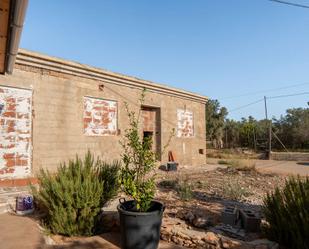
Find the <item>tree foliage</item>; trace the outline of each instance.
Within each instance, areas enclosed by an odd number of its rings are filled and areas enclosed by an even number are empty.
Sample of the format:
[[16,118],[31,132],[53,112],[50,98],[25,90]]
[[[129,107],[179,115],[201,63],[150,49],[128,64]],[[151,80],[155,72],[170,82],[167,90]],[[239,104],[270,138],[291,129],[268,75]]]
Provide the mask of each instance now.
[[[266,149],[268,141],[269,125],[269,121],[265,119],[257,120],[251,116],[247,118],[244,117],[238,121],[226,118],[227,114],[226,108],[220,106],[219,100],[209,100],[206,106],[206,131],[207,139],[213,141],[216,147],[221,147],[217,144],[223,141],[223,147],[227,148],[244,147],[256,150],[262,150]],[[294,108],[287,110],[285,115],[282,115],[279,119],[273,118],[272,121],[272,132],[274,133],[272,141],[272,148],[275,150],[283,150],[282,142],[288,150],[309,150],[309,108]]]
[[[136,204],[136,210],[140,212],[146,212],[150,206],[154,196],[156,186],[154,180],[154,174],[150,174],[155,168],[157,156],[152,147],[152,137],[142,137],[140,130],[140,117],[141,111],[139,110],[137,114],[134,110],[130,110],[129,106],[126,102],[125,105],[129,121],[129,127],[125,131],[124,137],[121,143],[123,149],[122,160],[124,165],[121,169],[120,180],[124,192],[135,200]],[[142,92],[139,102],[139,106],[143,106],[146,91],[145,88]],[[172,130],[165,146],[163,146],[163,151],[167,148],[175,131]]]
[[280,138],[283,143],[290,149],[309,149],[309,108],[296,108],[292,109],[288,109],[285,116],[281,116],[277,121],[275,118],[273,128],[276,133]]
[[215,146],[218,147],[221,142],[223,138],[224,132],[223,127],[224,129],[224,122],[227,115],[227,109],[224,107],[220,107],[220,104],[218,100],[208,100],[206,106],[206,135],[207,139],[213,141]]
[[[124,138],[121,143],[123,150],[122,158],[124,165],[121,170],[120,180],[123,188],[123,191],[130,196],[136,201],[136,207],[138,211],[147,211],[154,196],[155,186],[154,177],[146,175],[154,169],[156,160],[156,155],[152,148],[152,141],[151,137],[142,138],[139,128],[140,126],[140,110],[137,114],[135,111],[130,110],[128,104],[125,103],[127,113],[129,120],[129,127],[125,131]],[[145,97],[145,89],[142,93],[140,100],[140,106],[143,105]]]

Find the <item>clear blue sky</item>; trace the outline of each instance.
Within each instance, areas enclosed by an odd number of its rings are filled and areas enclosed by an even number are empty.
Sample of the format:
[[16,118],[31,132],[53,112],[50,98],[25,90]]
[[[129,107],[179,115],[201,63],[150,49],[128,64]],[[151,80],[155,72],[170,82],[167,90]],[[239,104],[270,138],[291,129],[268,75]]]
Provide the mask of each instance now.
[[[20,47],[72,60],[117,72],[181,88],[217,99],[230,110],[245,105],[261,98],[265,95],[269,96],[298,93],[309,91],[309,10],[280,4],[265,0],[160,0],[152,1],[144,0],[102,1],[66,0],[30,0]],[[269,113],[278,117],[291,107],[308,107],[309,95],[269,100]],[[257,118],[264,118],[264,104],[260,103],[231,112],[228,117],[238,119],[243,116],[251,115]],[[264,91],[288,86],[299,85],[294,87],[273,91]],[[309,4],[309,0],[290,0],[298,3]],[[260,93],[243,97],[234,97],[252,92]]]

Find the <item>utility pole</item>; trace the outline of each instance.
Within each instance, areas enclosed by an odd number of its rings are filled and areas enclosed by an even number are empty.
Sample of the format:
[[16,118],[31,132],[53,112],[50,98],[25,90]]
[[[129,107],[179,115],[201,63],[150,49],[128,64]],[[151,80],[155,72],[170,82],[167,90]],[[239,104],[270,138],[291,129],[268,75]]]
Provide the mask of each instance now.
[[271,147],[272,143],[271,145],[272,137],[272,121],[270,120],[268,120],[267,104],[266,99],[267,99],[265,95],[264,97],[265,111],[265,115],[266,119],[269,123],[268,136],[268,158],[270,161],[271,157]]

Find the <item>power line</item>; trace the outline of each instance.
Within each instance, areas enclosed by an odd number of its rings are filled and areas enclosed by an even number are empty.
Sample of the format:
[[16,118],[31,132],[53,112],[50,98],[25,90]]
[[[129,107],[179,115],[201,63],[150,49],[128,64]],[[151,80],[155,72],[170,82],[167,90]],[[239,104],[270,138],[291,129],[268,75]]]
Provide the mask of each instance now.
[[234,111],[242,109],[255,104],[260,102],[264,100],[263,98],[258,100],[257,100],[253,102],[249,103],[248,104],[237,107],[229,111],[229,113]]
[[282,4],[288,5],[296,7],[305,8],[309,9],[309,6],[307,5],[305,5],[297,3],[291,2],[280,0],[270,0],[268,1],[276,2]]
[[282,87],[276,88],[272,88],[267,90],[263,90],[252,92],[245,93],[240,95],[228,97],[221,99],[222,100],[235,98],[244,97],[252,95],[255,95],[261,93],[271,92],[281,90],[292,88],[305,85],[309,85],[309,82],[306,82],[304,83],[289,85]]
[[[285,95],[281,95],[266,97],[268,99],[272,99],[288,97],[295,96],[304,95],[308,95],[309,93],[309,92],[303,92],[301,93],[289,94]],[[259,99],[253,102],[251,102],[245,105],[240,106],[230,110],[229,113],[232,112],[242,109],[255,104],[260,102],[264,100],[264,98],[260,99]]]
[[297,93],[293,94],[282,95],[274,96],[266,97],[269,99],[281,98],[286,97],[296,96],[303,95],[308,95],[309,93],[309,92],[305,92],[301,93]]

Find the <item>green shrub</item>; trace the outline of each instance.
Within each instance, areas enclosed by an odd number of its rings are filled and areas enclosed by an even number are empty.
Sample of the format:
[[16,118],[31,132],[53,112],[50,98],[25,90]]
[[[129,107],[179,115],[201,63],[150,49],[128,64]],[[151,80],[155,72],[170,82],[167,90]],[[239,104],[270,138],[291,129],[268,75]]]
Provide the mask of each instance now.
[[84,235],[92,235],[97,221],[100,210],[104,203],[116,193],[117,184],[114,189],[110,187],[114,181],[118,181],[117,177],[118,173],[118,163],[111,165],[103,163],[98,158],[96,161],[89,151],[85,156],[84,160],[79,159],[76,155],[76,160],[70,160],[68,164],[61,164],[56,173],[52,174],[47,170],[41,170],[38,179],[40,183],[39,189],[32,188],[35,197],[40,206],[46,210],[46,216],[44,220],[44,224],[49,231],[54,234],[60,234],[69,236]]
[[223,159],[219,160],[218,159],[218,164],[223,165],[228,165],[229,164],[227,160],[221,160]]
[[265,231],[269,238],[276,241],[289,248],[298,249],[309,249],[309,177],[302,181],[299,176],[298,178],[291,177],[286,183],[283,189],[276,188],[273,193],[268,193],[264,200],[264,204],[263,209],[266,220],[269,225],[265,227]]
[[231,160],[228,160],[227,163],[229,166],[230,167],[240,171],[256,171],[255,162],[250,160],[251,159],[243,159],[241,160],[235,159]]
[[231,179],[223,184],[222,187],[222,196],[225,198],[238,201],[242,200],[243,198],[244,197],[249,195],[249,192],[241,186],[241,184],[237,181]]
[[193,196],[192,186],[189,182],[188,179],[183,180],[185,181],[180,181],[178,182],[177,191],[179,196],[181,200],[186,200],[184,201],[191,200]]
[[167,180],[163,180],[159,182],[159,186],[165,188],[176,189],[176,188],[178,184],[178,180],[176,179],[169,179]]
[[112,164],[102,161],[98,160],[97,169],[97,173],[101,182],[103,182],[103,201],[104,203],[116,196],[120,187],[119,176],[119,172],[121,168],[121,164],[120,161],[115,161],[114,160]]
[[[123,139],[121,142],[123,149],[122,160],[124,165],[121,169],[120,178],[120,182],[124,192],[135,200],[137,212],[147,212],[154,197],[156,185],[154,171],[156,165],[157,157],[156,153],[153,151],[152,146],[153,146],[151,137],[142,137],[140,131],[141,123],[140,125],[141,111],[137,113],[130,110],[128,103],[125,103],[125,105],[129,121],[129,127],[125,130]],[[146,90],[144,89],[141,94],[139,106],[143,106],[145,98],[145,94]],[[168,145],[174,132],[173,130],[167,144],[163,147],[163,151]]]

